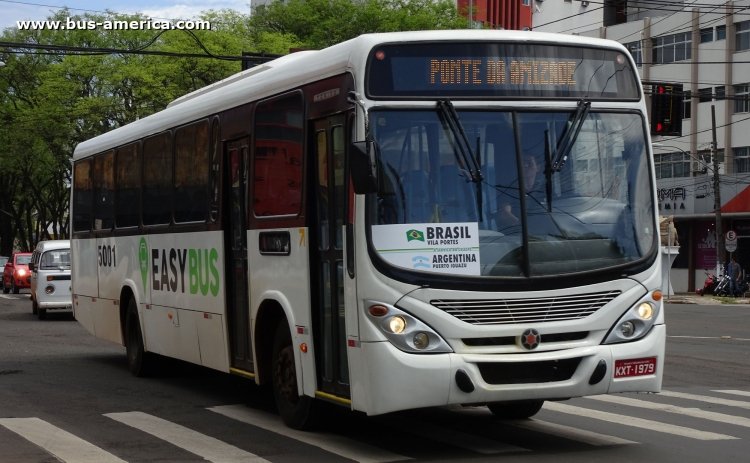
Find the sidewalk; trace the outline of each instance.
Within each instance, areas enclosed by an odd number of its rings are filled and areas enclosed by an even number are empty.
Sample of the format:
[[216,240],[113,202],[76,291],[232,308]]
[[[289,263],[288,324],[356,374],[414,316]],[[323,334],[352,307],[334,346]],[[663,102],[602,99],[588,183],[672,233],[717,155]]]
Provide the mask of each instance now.
[[683,293],[678,293],[664,298],[665,303],[676,304],[694,304],[707,305],[730,304],[750,304],[750,298],[744,297],[733,298],[708,295],[702,296],[697,294]]

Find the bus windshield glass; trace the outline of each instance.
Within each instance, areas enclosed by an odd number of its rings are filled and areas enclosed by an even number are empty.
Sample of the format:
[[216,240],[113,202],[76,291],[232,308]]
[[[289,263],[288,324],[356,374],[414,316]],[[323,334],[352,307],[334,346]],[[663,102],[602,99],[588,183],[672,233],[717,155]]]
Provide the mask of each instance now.
[[564,111],[508,111],[454,110],[452,119],[448,110],[439,106],[432,110],[372,110],[372,132],[379,148],[379,188],[370,205],[371,242],[380,258],[391,265],[416,271],[490,277],[549,276],[595,271],[630,264],[652,254],[656,246],[655,213],[646,148],[645,122],[637,112]]

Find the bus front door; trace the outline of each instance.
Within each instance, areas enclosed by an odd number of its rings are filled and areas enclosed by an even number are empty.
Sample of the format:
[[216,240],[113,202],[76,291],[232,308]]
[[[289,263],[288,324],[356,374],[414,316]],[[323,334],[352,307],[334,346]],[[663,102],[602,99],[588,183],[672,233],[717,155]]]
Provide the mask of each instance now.
[[254,372],[251,346],[247,274],[248,270],[247,249],[246,199],[247,165],[249,146],[249,138],[228,142],[225,146],[224,216],[226,273],[227,293],[227,313],[231,352],[231,367],[246,372]]
[[344,115],[340,115],[315,121],[313,138],[314,159],[312,188],[311,215],[314,219],[311,225],[311,273],[313,318],[315,325],[315,347],[319,390],[343,398],[350,398],[344,304],[344,261],[342,228],[346,218],[345,202],[347,191],[345,180],[344,162],[346,133]]

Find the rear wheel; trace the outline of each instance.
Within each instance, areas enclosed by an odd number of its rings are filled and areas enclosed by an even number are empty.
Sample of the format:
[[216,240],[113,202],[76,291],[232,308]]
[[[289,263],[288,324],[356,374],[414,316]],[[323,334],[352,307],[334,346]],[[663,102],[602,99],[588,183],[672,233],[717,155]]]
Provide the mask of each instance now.
[[145,351],[142,333],[141,331],[137,309],[135,301],[131,299],[128,304],[126,315],[125,331],[126,341],[126,351],[129,369],[134,376],[141,377],[148,376],[152,371],[154,360],[153,355]]
[[275,332],[272,357],[272,371],[273,393],[278,412],[287,426],[296,429],[310,429],[316,426],[316,400],[310,397],[299,395],[293,347],[289,330],[285,322],[281,322]]
[[12,280],[11,283],[11,289],[13,294],[18,294],[19,292],[19,288],[16,286],[15,281],[16,280]]
[[39,307],[37,310],[37,315],[39,320],[45,320],[46,318],[47,312],[45,308],[43,308]]
[[525,401],[499,402],[491,403],[487,405],[490,410],[496,417],[504,419],[525,419],[537,414],[542,407],[544,402],[543,400],[529,400]]
[[32,313],[33,315],[37,315],[38,311],[38,305],[35,299],[34,300],[32,295]]

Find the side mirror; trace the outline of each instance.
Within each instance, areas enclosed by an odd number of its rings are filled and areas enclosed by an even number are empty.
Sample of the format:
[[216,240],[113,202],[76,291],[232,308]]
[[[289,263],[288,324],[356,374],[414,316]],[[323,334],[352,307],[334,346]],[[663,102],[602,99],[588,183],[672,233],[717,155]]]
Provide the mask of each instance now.
[[377,167],[378,151],[377,144],[371,140],[364,141],[352,142],[350,153],[350,173],[355,193],[362,194],[377,192],[378,188]]

